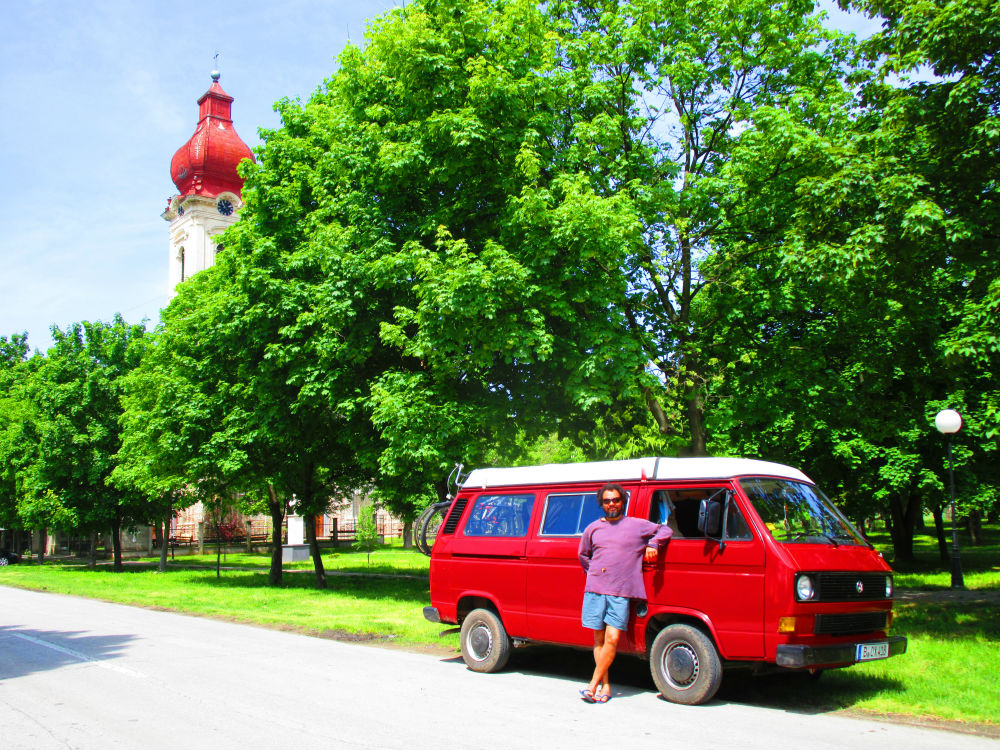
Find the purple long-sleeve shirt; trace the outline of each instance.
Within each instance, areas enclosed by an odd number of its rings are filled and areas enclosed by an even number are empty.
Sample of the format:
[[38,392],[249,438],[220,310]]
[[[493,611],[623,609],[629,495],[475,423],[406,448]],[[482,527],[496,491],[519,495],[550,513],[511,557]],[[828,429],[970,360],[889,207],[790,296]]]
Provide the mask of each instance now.
[[615,522],[610,522],[603,518],[594,521],[584,530],[578,549],[579,560],[587,575],[585,591],[595,593],[645,599],[646,594],[642,576],[642,563],[645,547],[655,547],[661,551],[672,534],[671,527],[633,517],[625,517]]

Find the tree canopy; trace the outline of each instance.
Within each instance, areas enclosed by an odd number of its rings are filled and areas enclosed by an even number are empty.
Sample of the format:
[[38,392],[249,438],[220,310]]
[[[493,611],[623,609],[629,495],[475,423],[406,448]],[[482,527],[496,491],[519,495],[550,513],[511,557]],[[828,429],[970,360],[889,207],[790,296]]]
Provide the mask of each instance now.
[[[44,360],[31,364],[22,338],[0,339],[2,497],[17,497],[25,523],[105,523],[108,511],[83,508],[84,477],[59,475],[69,446],[94,398],[110,405],[124,388],[123,437],[110,427],[87,438],[102,446],[88,466],[122,493],[141,493],[149,515],[204,494],[237,495],[270,513],[277,532],[288,509],[310,518],[335,497],[362,487],[398,515],[411,519],[438,494],[453,463],[516,462],[550,454],[593,457],[734,452],[801,465],[859,520],[883,514],[900,558],[909,556],[913,527],[925,506],[941,514],[943,446],[930,424],[939,407],[957,407],[967,421],[958,451],[965,511],[973,517],[996,505],[1000,398],[995,375],[1000,354],[1000,255],[997,251],[998,7],[988,0],[852,0],[848,7],[885,19],[882,31],[863,43],[826,29],[811,2],[667,0],[414,0],[372,22],[363,47],[348,45],[336,70],[307,101],[279,101],[280,127],[263,133],[256,163],[245,162],[241,219],[221,237],[217,264],[181,285],[154,335],[131,349],[124,327],[71,329]],[[280,581],[280,539],[275,537],[271,581]],[[320,586],[325,577],[314,536],[310,539]],[[52,444],[51,465],[32,447]],[[127,516],[125,494],[112,504]]]

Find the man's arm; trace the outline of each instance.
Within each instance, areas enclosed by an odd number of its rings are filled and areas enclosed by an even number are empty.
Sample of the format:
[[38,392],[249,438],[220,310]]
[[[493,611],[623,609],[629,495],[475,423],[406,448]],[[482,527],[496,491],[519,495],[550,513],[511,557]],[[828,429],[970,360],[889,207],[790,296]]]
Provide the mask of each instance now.
[[663,525],[651,524],[655,530],[648,540],[644,555],[644,561],[648,563],[655,562],[659,552],[671,537],[674,531],[667,525]]
[[593,553],[592,530],[588,527],[582,535],[578,549],[578,558],[585,573],[589,572],[589,568]]

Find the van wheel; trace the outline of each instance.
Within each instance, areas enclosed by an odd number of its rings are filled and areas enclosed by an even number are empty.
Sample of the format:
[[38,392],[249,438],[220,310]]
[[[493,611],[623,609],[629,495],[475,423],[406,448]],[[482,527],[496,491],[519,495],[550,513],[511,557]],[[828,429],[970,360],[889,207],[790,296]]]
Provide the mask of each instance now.
[[653,643],[650,655],[651,672],[654,682],[664,698],[672,702],[688,705],[697,705],[712,700],[721,683],[722,673],[721,661],[712,639],[701,631],[689,625],[676,624],[667,627],[659,632]]
[[490,610],[479,608],[469,613],[462,624],[460,640],[463,659],[470,670],[487,673],[500,671],[509,660],[512,644],[499,616]]

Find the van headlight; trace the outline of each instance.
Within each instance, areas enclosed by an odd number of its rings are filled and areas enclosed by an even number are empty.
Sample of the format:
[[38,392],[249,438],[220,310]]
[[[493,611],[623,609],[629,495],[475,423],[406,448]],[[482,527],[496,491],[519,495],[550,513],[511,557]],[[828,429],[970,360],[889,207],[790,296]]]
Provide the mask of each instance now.
[[811,575],[807,574],[799,574],[796,579],[795,586],[796,598],[800,601],[808,601],[814,599],[815,595],[815,589]]
[[893,580],[892,576],[886,576],[885,581],[885,598],[892,598],[893,592]]

